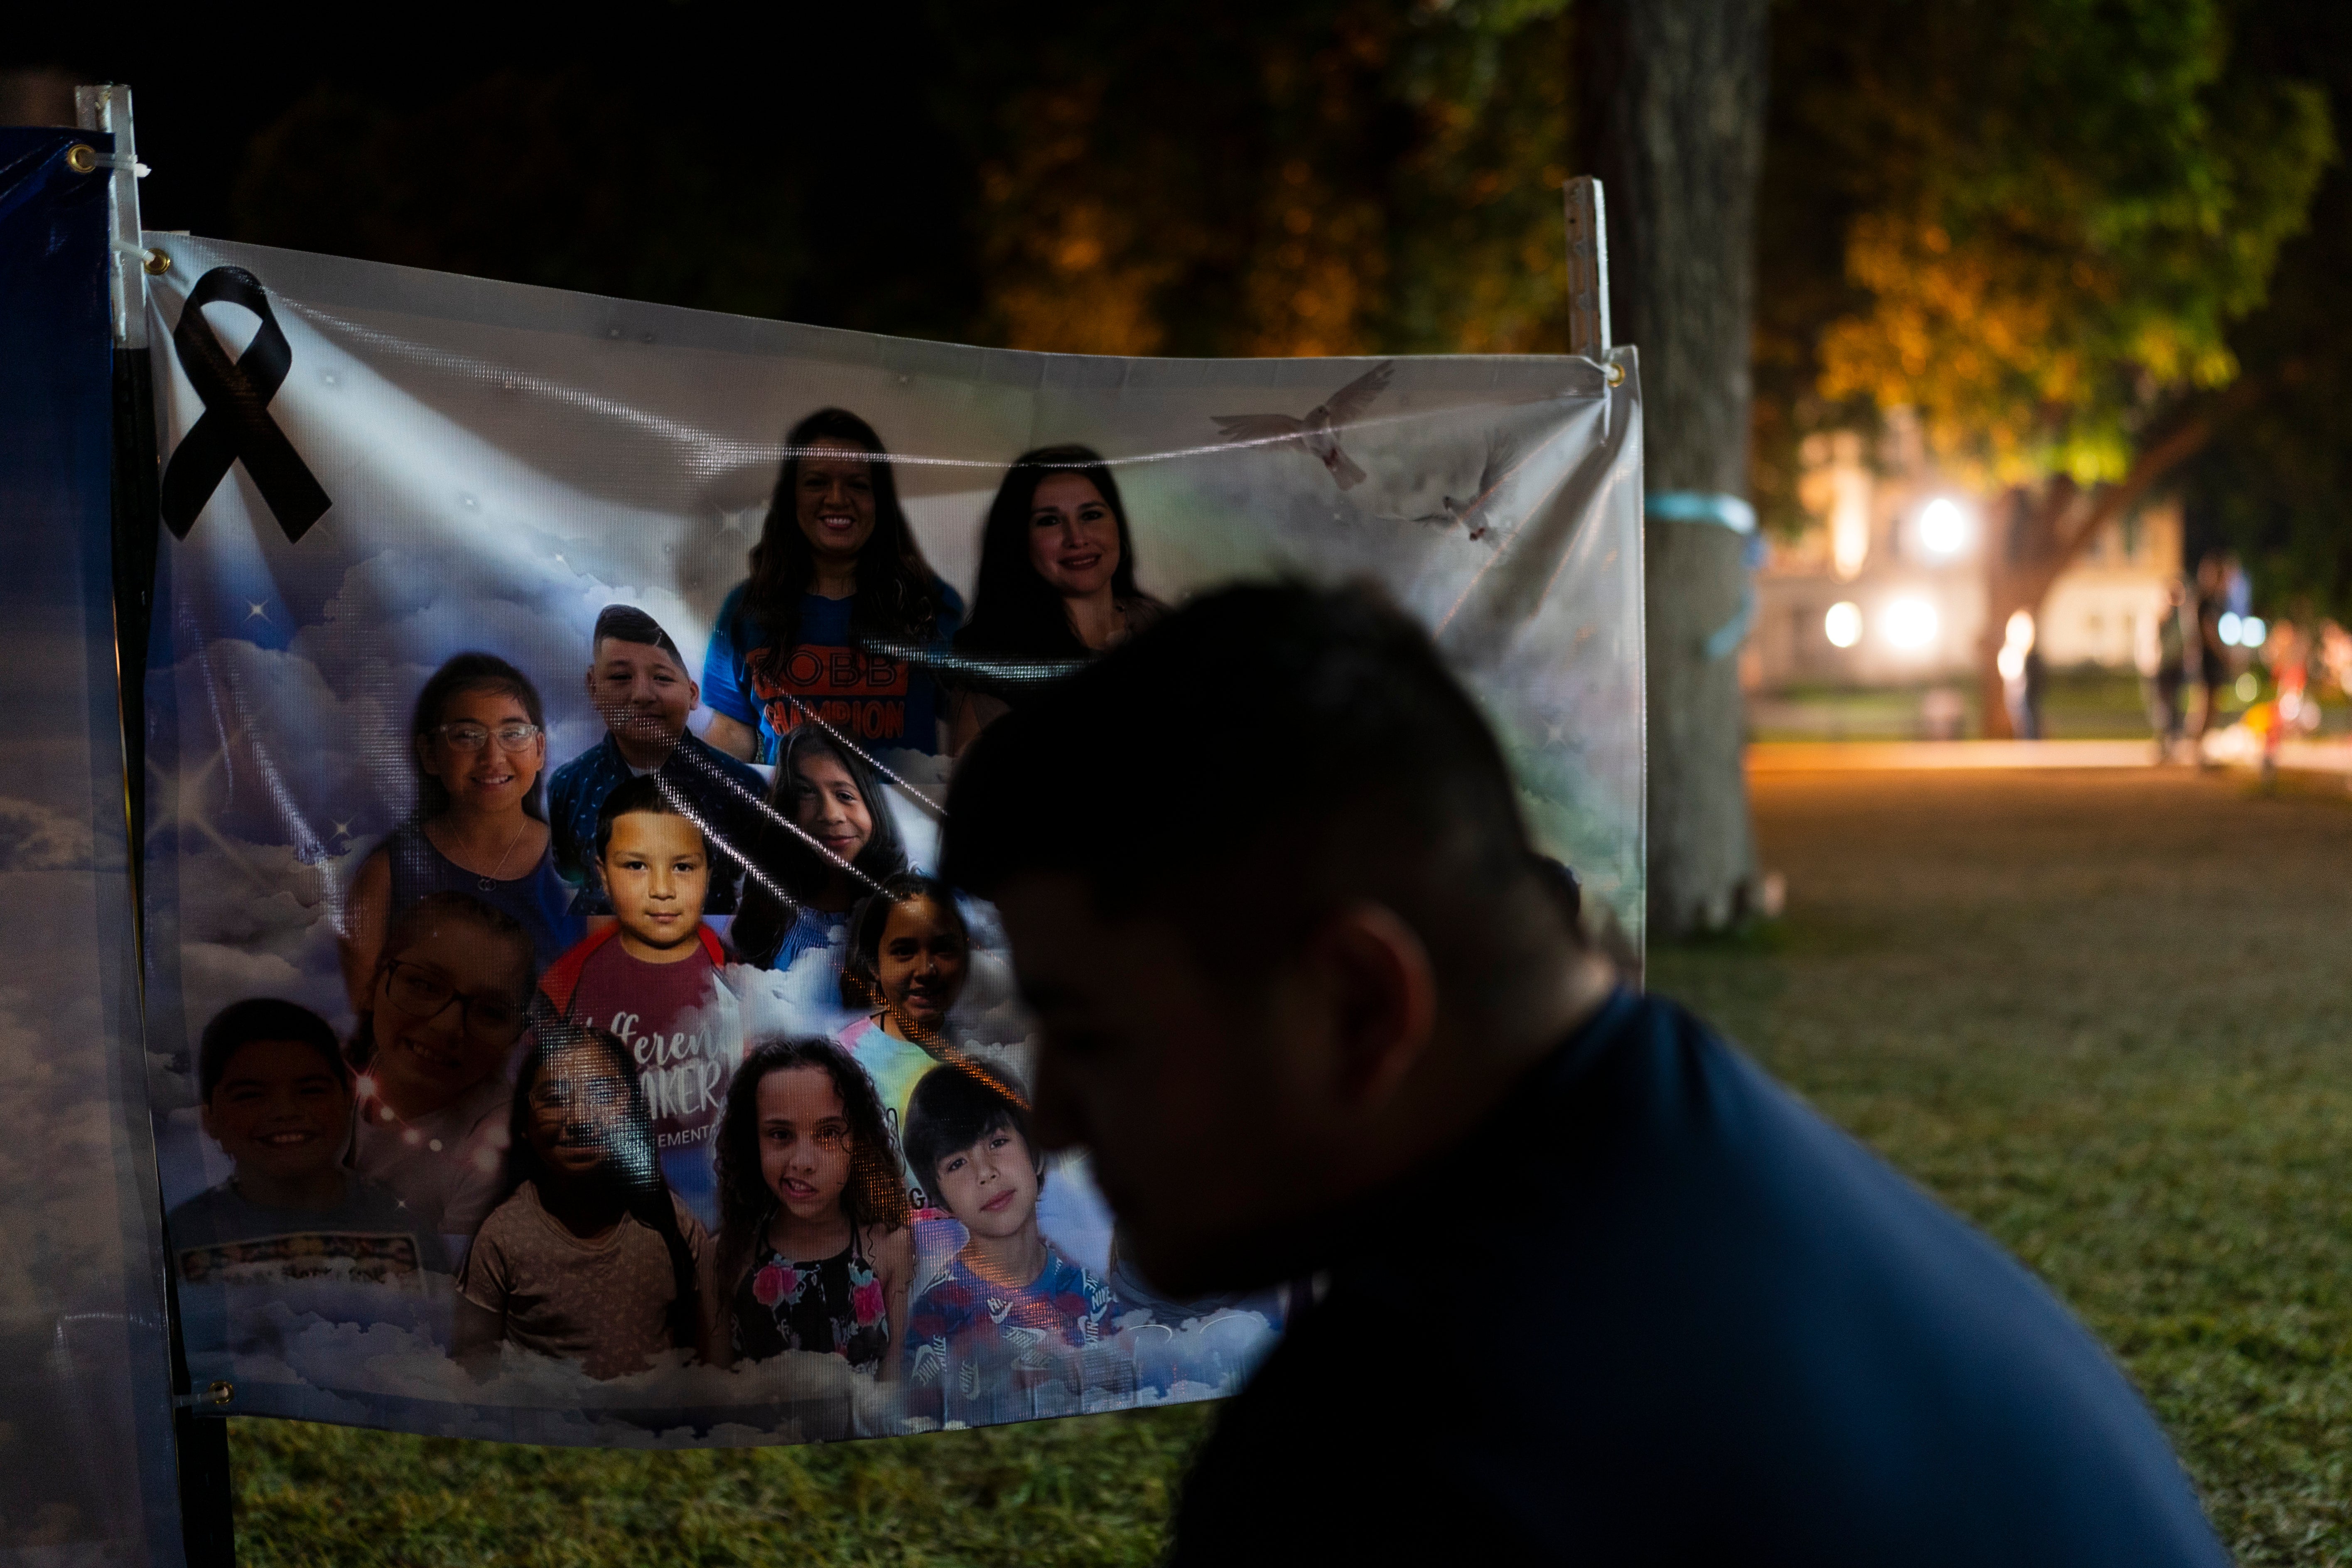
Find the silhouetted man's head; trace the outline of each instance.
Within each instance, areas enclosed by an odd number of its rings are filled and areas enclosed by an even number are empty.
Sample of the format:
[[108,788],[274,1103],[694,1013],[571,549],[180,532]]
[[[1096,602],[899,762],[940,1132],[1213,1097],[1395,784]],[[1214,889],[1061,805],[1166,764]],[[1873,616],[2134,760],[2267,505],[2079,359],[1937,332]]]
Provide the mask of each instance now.
[[992,727],[960,765],[949,807],[946,878],[1000,904],[1023,984],[1045,1030],[1034,1107],[1041,1142],[1087,1144],[1148,1278],[1170,1291],[1244,1284],[1294,1266],[1301,1223],[1402,1171],[1465,1128],[1495,1064],[1559,1022],[1562,973],[1580,960],[1563,900],[1531,859],[1508,771],[1490,731],[1418,626],[1369,591],[1282,586],[1232,589],[1200,600]]

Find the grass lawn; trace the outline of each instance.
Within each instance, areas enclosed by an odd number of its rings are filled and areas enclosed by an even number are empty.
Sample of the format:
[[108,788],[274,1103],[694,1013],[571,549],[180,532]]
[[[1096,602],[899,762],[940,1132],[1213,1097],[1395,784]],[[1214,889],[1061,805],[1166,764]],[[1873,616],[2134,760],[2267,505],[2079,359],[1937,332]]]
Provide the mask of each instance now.
[[[2024,1258],[2114,1347],[2173,1436],[2219,1526],[2243,1563],[2352,1563],[2352,1205],[2341,1165],[2352,1138],[2352,1044],[2346,1003],[2352,803],[2332,784],[2256,796],[2237,777],[2136,773],[1953,773],[1768,776],[1755,800],[1766,864],[1790,876],[1789,916],[1763,936],[1654,954],[1652,983],[1717,1019],[1789,1082]],[[528,1449],[245,1420],[231,1424],[245,1563],[1149,1563],[1185,1461],[1213,1413],[1193,1408],[824,1448],[661,1454]]]

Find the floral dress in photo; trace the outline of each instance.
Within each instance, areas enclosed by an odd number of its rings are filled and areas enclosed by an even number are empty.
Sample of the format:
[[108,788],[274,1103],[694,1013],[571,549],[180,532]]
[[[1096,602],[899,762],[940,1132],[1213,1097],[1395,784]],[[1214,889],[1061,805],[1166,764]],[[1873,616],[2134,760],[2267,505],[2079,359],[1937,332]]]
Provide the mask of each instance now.
[[832,1258],[815,1261],[785,1260],[764,1240],[736,1292],[732,1349],[739,1359],[762,1360],[788,1350],[842,1355],[856,1373],[877,1375],[889,1345],[890,1333],[883,1286],[854,1232],[850,1245]]

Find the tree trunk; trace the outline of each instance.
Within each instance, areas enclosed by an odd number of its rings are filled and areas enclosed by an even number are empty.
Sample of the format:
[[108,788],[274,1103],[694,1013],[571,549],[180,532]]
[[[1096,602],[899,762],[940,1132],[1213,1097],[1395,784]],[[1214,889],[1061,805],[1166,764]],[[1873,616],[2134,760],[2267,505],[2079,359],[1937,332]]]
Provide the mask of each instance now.
[[[1637,346],[1644,404],[1646,489],[1744,496],[1748,489],[1755,200],[1763,144],[1769,0],[1593,0],[1579,26],[1586,163],[1605,184],[1615,336]],[[1706,641],[1739,614],[1748,587],[1742,537],[1716,523],[1651,520],[1645,531],[1648,700],[1648,901],[1650,931],[1665,939],[1722,928],[1740,917],[1755,881],[1754,847],[1741,757],[1745,726],[1736,656],[1709,658]]]

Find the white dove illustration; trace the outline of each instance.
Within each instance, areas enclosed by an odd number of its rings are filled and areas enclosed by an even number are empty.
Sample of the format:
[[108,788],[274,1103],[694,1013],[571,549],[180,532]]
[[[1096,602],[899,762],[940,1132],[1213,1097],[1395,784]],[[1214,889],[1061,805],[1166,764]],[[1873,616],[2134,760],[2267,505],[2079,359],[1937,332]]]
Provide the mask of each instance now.
[[1507,438],[1498,437],[1491,441],[1473,495],[1466,499],[1443,496],[1441,510],[1408,518],[1382,513],[1390,521],[1412,522],[1444,529],[1459,521],[1466,521],[1465,537],[1473,541],[1482,539],[1491,527],[1492,518],[1484,511],[1485,504],[1493,497],[1516,455],[1515,447]]
[[1273,414],[1212,416],[1224,440],[1234,443],[1294,440],[1322,462],[1343,491],[1365,479],[1366,472],[1341,450],[1337,432],[1359,419],[1391,379],[1393,361],[1384,361],[1349,383],[1302,418]]

